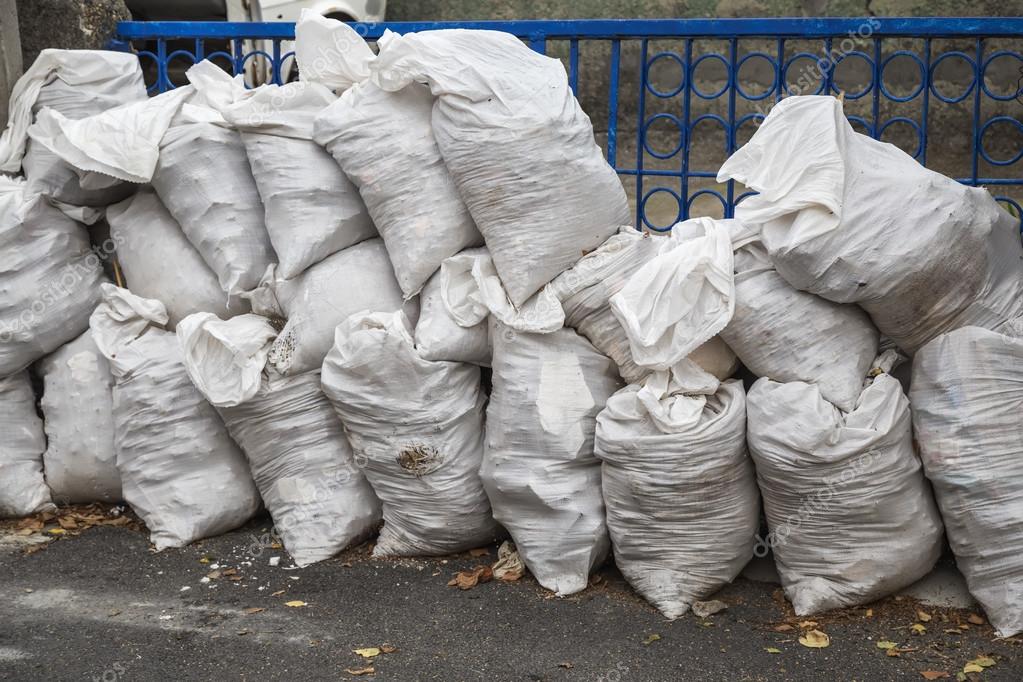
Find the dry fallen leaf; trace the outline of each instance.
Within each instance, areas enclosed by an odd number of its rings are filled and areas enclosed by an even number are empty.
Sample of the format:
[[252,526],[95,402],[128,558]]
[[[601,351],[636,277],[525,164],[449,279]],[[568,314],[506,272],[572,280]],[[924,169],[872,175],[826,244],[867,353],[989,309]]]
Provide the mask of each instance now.
[[374,658],[378,656],[382,653],[381,649],[377,647],[369,647],[352,650],[353,652],[365,658]]
[[518,580],[525,574],[525,567],[514,545],[509,541],[504,541],[498,549],[498,559],[492,566],[494,577],[499,580],[509,582]]
[[820,630],[812,629],[803,634],[798,640],[801,645],[811,648],[827,648],[830,644],[830,639],[828,635]]
[[566,669],[570,669],[574,668],[574,664],[570,662],[566,661],[558,664],[559,667]]
[[290,607],[304,607],[308,605],[306,602],[298,600],[291,601],[285,602],[285,606]]
[[661,638],[659,634],[654,633],[649,635],[648,635],[642,643],[645,645],[649,645],[654,642],[659,641]]
[[874,613],[873,609],[867,609],[865,613],[865,617],[869,618],[873,617]]
[[270,596],[279,596],[284,594],[286,592],[283,589],[272,593],[271,594]]
[[917,618],[921,623],[926,623],[932,620],[932,616],[924,611],[918,610],[917,613]]
[[264,611],[266,609],[259,607],[253,607],[244,609],[244,613],[249,614],[249,615],[259,613]]
[[476,548],[469,550],[470,556],[475,557],[489,556],[489,550],[486,548]]
[[803,629],[815,628],[819,624],[815,621],[809,621],[802,621],[798,623],[799,627]]
[[214,580],[218,579],[222,576],[222,572],[219,570],[214,570],[208,573],[207,573],[206,577],[210,579],[210,580]]
[[983,668],[987,668],[995,665],[996,661],[989,657],[985,656],[981,656],[969,662]]
[[926,627],[920,623],[915,623],[910,628],[913,633],[918,635],[922,634],[926,632]]
[[349,674],[355,676],[372,675],[376,672],[373,666],[369,666],[367,667],[358,669],[348,668],[345,669],[345,672]]
[[969,623],[976,625],[985,625],[985,619],[977,614],[971,613],[967,619]]
[[479,565],[473,568],[473,569],[457,573],[447,584],[451,586],[457,587],[462,590],[469,590],[481,583],[489,582],[493,577],[493,570],[488,566]]
[[379,648],[382,653],[387,654],[395,653],[398,649],[393,645],[386,643],[381,644]]
[[788,632],[794,629],[792,625],[788,624],[781,624],[774,627],[774,631],[779,632]]
[[210,561],[209,557],[204,556],[197,561],[202,564],[208,564],[211,562]]
[[773,647],[765,647],[765,651],[770,654],[780,654],[781,650],[777,648]]
[[970,662],[965,665],[963,669],[963,673],[980,673],[984,671],[984,668],[974,663]]
[[887,640],[883,640],[876,643],[877,648],[885,650],[891,650],[897,648],[897,643]]
[[932,680],[945,679],[950,677],[950,674],[948,672],[940,671],[920,671],[921,676],[928,680]]

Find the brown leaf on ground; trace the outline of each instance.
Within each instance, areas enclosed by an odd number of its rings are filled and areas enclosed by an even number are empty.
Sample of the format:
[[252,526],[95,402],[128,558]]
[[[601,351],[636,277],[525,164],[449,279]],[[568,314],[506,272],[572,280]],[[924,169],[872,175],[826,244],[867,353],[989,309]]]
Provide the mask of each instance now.
[[775,632],[788,632],[794,630],[794,627],[790,624],[784,623],[778,625],[773,628]]
[[825,633],[816,629],[809,630],[798,639],[799,643],[805,647],[812,648],[827,648],[830,644],[830,637]]
[[464,590],[468,590],[474,588],[479,584],[488,582],[493,579],[493,570],[488,566],[481,565],[469,570],[459,572],[446,584]]
[[261,607],[252,607],[244,609],[244,613],[250,615],[258,613],[265,611],[265,609]]
[[574,668],[574,664],[570,662],[566,661],[559,663],[558,666],[565,669],[572,669]]
[[367,666],[367,667],[356,669],[350,668],[346,668],[344,671],[350,675],[356,676],[371,675],[375,674],[375,670],[373,666]]
[[984,625],[986,622],[984,618],[972,612],[967,619],[969,623],[976,625]]
[[470,556],[478,558],[484,556],[489,556],[489,549],[485,548],[475,548],[468,551]]
[[942,671],[920,671],[921,676],[928,680],[932,680],[945,679],[951,676],[948,672]]
[[388,643],[380,644],[379,650],[380,648],[381,653],[386,654],[390,654],[394,653],[398,651],[397,647]]
[[504,541],[498,549],[498,560],[491,566],[495,577],[499,580],[509,582],[518,580],[522,578],[525,572],[525,567],[514,545],[508,541]]

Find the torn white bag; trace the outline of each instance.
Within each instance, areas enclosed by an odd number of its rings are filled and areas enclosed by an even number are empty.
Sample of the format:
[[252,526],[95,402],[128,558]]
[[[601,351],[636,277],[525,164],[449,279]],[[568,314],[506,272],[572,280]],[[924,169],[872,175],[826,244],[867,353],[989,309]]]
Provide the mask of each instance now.
[[99,255],[90,251],[89,236],[85,229],[38,196],[26,197],[24,180],[0,175],[0,290],[4,293],[0,300],[0,376],[9,376],[75,338],[87,329],[89,316],[100,300],[100,285],[105,279]]
[[590,572],[603,562],[610,548],[601,489],[600,463],[594,454],[595,419],[610,396],[623,386],[612,361],[595,350],[589,342],[568,327],[546,335],[518,332],[491,317],[491,336],[494,346],[492,391],[487,412],[487,434],[481,476],[497,520],[509,531],[524,562],[542,586],[563,596],[586,589]]
[[52,507],[50,490],[45,483],[43,471],[43,455],[46,445],[42,422],[36,413],[35,399],[28,371],[22,371],[0,379],[0,433],[4,434],[0,446],[0,518],[26,516]]
[[329,153],[312,140],[314,118],[337,99],[327,87],[313,82],[297,81],[282,86],[267,85],[251,90],[240,89],[233,103],[220,109],[226,120],[240,132],[254,179],[265,210],[265,223],[270,240],[279,259],[279,272],[283,278],[292,278],[333,253],[376,236],[377,232],[358,191]]
[[269,239],[264,218],[264,210],[240,134],[225,121],[218,109],[227,105],[219,100],[232,101],[238,84],[212,62],[202,61],[191,67],[186,74],[197,92],[197,97],[181,107],[161,141],[159,157],[152,179],[152,186],[185,234],[218,277],[222,289],[229,294],[236,295],[255,289],[269,265],[277,260]]
[[823,96],[798,96],[779,101],[749,142],[723,164],[717,180],[735,179],[761,194],[746,198],[737,208],[736,216],[759,232],[778,273],[796,287],[839,303],[857,303],[869,313],[879,330],[910,355],[934,336],[968,325],[996,329],[1023,314],[1023,248],[1020,243],[1019,220],[1003,210],[985,189],[966,186],[925,168],[897,147],[854,132],[836,98]]
[[911,397],[915,433],[926,474],[931,482],[944,519],[949,541],[972,595],[978,600],[1001,637],[1013,637],[1023,632],[1023,427],[1019,418],[1023,407],[1023,340],[970,326],[937,337],[922,348],[914,358]]
[[491,355],[488,326],[485,318],[489,311],[469,326],[461,326],[451,311],[473,305],[468,299],[476,293],[477,287],[469,271],[451,259],[463,261],[484,253],[485,249],[481,247],[467,250],[443,262],[439,272],[432,276],[420,295],[420,317],[415,328],[415,342],[417,351],[425,360],[463,362],[489,367]]
[[760,500],[753,464],[746,449],[746,395],[740,380],[719,381],[688,359],[669,372],[651,373],[642,384],[631,384],[614,394],[597,417],[594,451],[602,463],[602,488],[616,564],[630,584],[670,620],[686,613],[694,601],[705,600],[734,579],[752,558],[760,516]]
[[135,189],[106,176],[77,171],[37,139],[29,139],[30,124],[45,108],[69,119],[84,118],[131,101],[146,100],[147,94],[138,58],[135,54],[100,50],[69,50],[47,49],[42,51],[33,64],[16,83],[9,105],[8,127],[0,141],[0,169],[13,173],[23,168],[29,193],[38,193],[73,206],[104,206],[122,199]]
[[852,411],[861,392],[863,379],[878,353],[879,333],[865,312],[853,304],[837,304],[815,295],[795,289],[775,271],[762,244],[753,236],[738,245],[734,254],[735,308],[731,321],[719,334],[753,374],[780,382],[800,381],[818,385],[823,397],[844,411]]
[[521,306],[547,283],[632,220],[628,200],[616,172],[607,163],[595,141],[591,123],[574,96],[562,61],[538,54],[513,35],[501,32],[456,29],[429,31],[404,35],[388,34],[379,40],[380,54],[369,66],[376,84],[387,90],[410,92],[426,81],[437,99],[432,118],[434,136],[458,191],[483,235],[514,307]]
[[417,294],[446,258],[483,241],[456,189],[435,142],[430,122],[434,99],[427,87],[417,84],[396,93],[385,92],[368,81],[350,88],[316,119],[315,139],[329,151],[359,191],[386,246],[398,281],[406,297]]
[[819,386],[799,382],[779,383],[763,378],[756,382],[747,396],[748,444],[755,463],[769,529],[766,546],[772,548],[782,585],[798,616],[809,615],[833,609],[869,603],[900,590],[926,575],[942,553],[942,523],[913,445],[909,403],[898,381],[883,372],[864,388],[852,412],[845,413],[823,398]]
[[266,318],[248,314],[225,321],[209,314],[195,314],[183,320],[176,331],[184,352],[184,363],[192,379],[222,417],[232,437],[245,452],[252,475],[273,521],[276,533],[296,564],[302,567],[328,558],[370,535],[377,527],[381,517],[380,504],[356,462],[350,445],[329,401],[321,391],[319,370],[285,378],[265,366],[269,347],[277,332]]
[[486,398],[480,387],[480,368],[466,363],[434,362],[423,359],[414,348],[411,326],[403,311],[387,313],[362,313],[351,316],[337,328],[334,345],[323,364],[322,387],[348,432],[356,457],[364,461],[364,473],[383,504],[383,526],[373,552],[374,556],[434,556],[461,552],[490,543],[500,535],[479,475],[484,445],[484,409]]
[[160,300],[168,311],[168,328],[173,329],[179,321],[195,312],[210,312],[225,318],[248,311],[248,303],[239,297],[229,297],[220,286],[216,276],[187,238],[178,223],[151,189],[144,188],[128,199],[107,209],[106,215],[112,238],[116,246],[117,258],[128,289],[140,297]]
[[244,456],[229,434],[221,418],[192,383],[184,365],[182,352],[175,334],[164,329],[168,317],[162,302],[141,298],[111,284],[103,284],[103,300],[89,320],[93,339],[108,361],[115,380],[113,398],[116,462],[121,476],[124,498],[149,528],[156,550],[181,546],[237,528],[253,516],[261,504]]
[[40,403],[43,414],[47,445],[43,458],[46,480],[55,502],[61,505],[98,502],[116,502],[121,500],[121,478],[116,466],[112,409],[112,389],[114,381],[107,361],[95,344],[90,333],[86,332],[40,361],[36,367],[44,382],[44,391]]
[[[269,272],[262,285],[251,296],[255,313],[284,318],[287,322],[271,349],[268,362],[281,374],[289,376],[319,369],[333,343],[335,328],[351,314],[362,311],[396,311],[404,306],[402,293],[395,280],[385,248],[380,239],[371,239],[336,253],[311,267],[292,281],[279,279],[273,271]],[[417,302],[409,302],[413,309]]]

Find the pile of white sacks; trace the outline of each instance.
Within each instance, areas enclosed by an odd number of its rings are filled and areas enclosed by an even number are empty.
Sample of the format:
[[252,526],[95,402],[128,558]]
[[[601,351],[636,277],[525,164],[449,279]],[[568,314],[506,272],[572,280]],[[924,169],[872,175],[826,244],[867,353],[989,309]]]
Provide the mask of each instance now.
[[[296,28],[301,82],[249,90],[207,61],[188,71],[189,85],[149,99],[133,54],[47,51],[19,83],[0,150],[0,181],[0,356],[0,516],[27,515],[55,503],[126,500],[145,522],[158,550],[238,528],[265,505],[286,548],[299,566],[319,561],[375,534],[378,556],[445,555],[510,536],[539,583],[563,596],[586,588],[589,574],[611,554],[630,583],[668,617],[676,617],[735,578],[758,549],[771,547],[787,594],[799,615],[870,602],[905,587],[930,572],[947,538],[971,589],[1003,636],[1023,631],[1023,263],[1018,223],[987,194],[928,171],[896,148],[854,133],[833,97],[785,98],[719,173],[759,192],[740,205],[736,220],[693,219],[658,238],[632,229],[624,188],[604,159],[558,61],[535,54],[507,33],[447,30],[382,38],[377,53],[344,24],[309,15]],[[912,356],[910,394],[892,372]],[[733,379],[741,362],[755,383]]]

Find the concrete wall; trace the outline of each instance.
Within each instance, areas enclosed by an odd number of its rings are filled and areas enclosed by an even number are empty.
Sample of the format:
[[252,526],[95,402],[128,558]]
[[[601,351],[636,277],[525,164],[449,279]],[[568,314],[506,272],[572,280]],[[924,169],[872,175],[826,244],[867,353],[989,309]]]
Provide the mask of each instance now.
[[21,34],[21,44],[24,66],[30,66],[41,50],[50,47],[70,49],[103,49],[115,31],[117,21],[130,20],[130,14],[122,0],[17,0],[17,16]]

